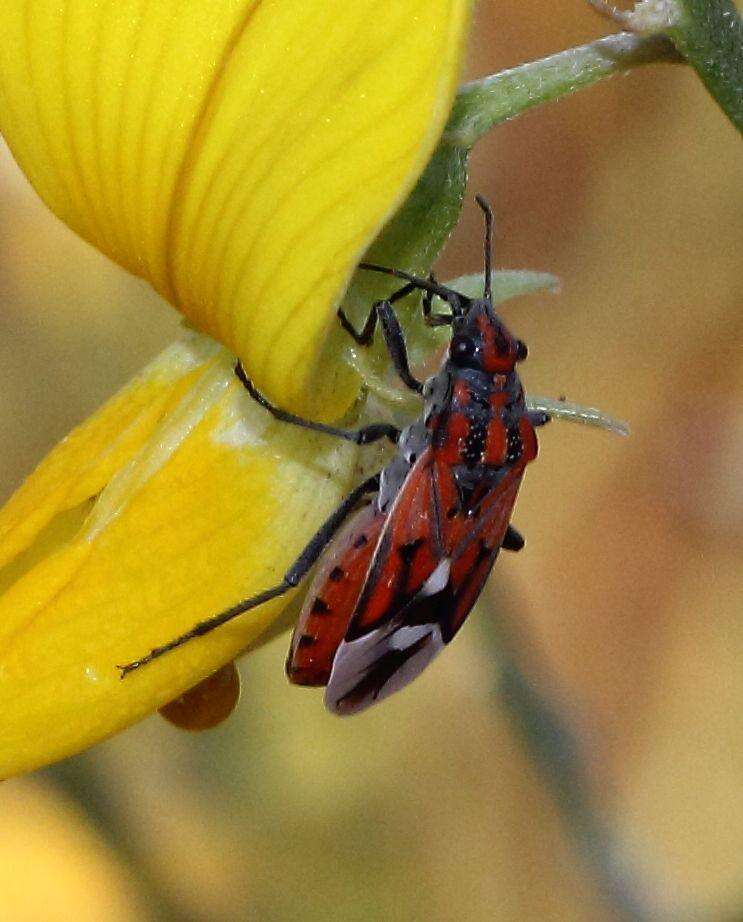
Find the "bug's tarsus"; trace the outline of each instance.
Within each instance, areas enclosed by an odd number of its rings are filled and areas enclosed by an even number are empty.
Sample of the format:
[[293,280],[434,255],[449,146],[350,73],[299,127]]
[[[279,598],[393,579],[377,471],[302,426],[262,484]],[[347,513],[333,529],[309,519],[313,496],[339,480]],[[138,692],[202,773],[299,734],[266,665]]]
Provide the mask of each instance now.
[[377,321],[376,303],[360,331],[357,331],[345,313],[342,308],[338,308],[337,313],[341,326],[352,338],[358,345],[367,346],[371,344]]
[[374,424],[355,430],[348,430],[305,419],[275,406],[256,389],[252,382],[247,376],[239,359],[235,367],[235,374],[253,399],[272,414],[277,420],[346,440],[359,445],[366,445],[384,438],[388,439],[396,445],[401,431],[397,427],[384,423]]
[[351,492],[316,532],[277,585],[244,600],[216,615],[196,623],[191,629],[166,643],[154,648],[146,655],[139,659],[117,667],[121,673],[121,678],[195,638],[206,634],[244,613],[286,593],[296,586],[310,570],[328,543],[365,494],[379,489],[380,476],[376,473]]
[[285,577],[281,583],[249,599],[245,600],[217,615],[196,623],[191,629],[168,642],[152,649],[148,654],[137,660],[115,667],[120,670],[122,679],[131,672],[144,666],[165,654],[177,648],[190,640],[208,633],[230,620],[261,604],[284,594],[296,584],[289,583]]
[[491,279],[492,263],[493,217],[492,206],[478,193],[475,197],[477,203],[484,213],[485,221],[484,264],[484,291],[483,296],[484,300],[490,301],[492,297]]

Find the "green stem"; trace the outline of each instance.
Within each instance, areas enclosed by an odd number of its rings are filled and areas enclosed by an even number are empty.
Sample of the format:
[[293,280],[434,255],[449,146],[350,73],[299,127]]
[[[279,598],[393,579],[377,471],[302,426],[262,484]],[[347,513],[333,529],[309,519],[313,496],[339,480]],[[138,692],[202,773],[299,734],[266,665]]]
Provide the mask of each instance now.
[[538,767],[570,834],[575,847],[603,897],[612,908],[614,916],[627,922],[650,922],[658,917],[647,882],[639,877],[631,859],[597,809],[583,762],[580,742],[559,710],[542,697],[513,660],[504,655],[501,662],[501,673],[498,694],[533,763]]
[[679,14],[677,20],[668,30],[668,34],[678,49],[695,69],[710,93],[739,131],[743,131],[743,20],[732,0],[674,0]]
[[[507,120],[536,105],[561,98],[610,76],[643,64],[682,60],[671,41],[661,36],[642,37],[632,34],[619,34],[490,76],[466,85],[458,93],[449,123],[430,162],[407,201],[382,231],[365,256],[365,261],[385,264],[420,274],[426,274],[459,218],[466,184],[469,152],[476,141],[498,123]],[[367,313],[369,304],[393,290],[394,282],[359,271],[347,291],[344,308],[349,316],[358,321]]]
[[546,698],[536,682],[532,681],[523,669],[525,637],[521,637],[513,626],[517,624],[516,611],[509,612],[507,601],[497,613],[487,593],[478,604],[482,617],[478,618],[490,653],[498,665],[495,695],[521,739],[528,755],[541,774],[576,849],[600,892],[612,909],[612,917],[625,922],[650,922],[659,917],[654,888],[638,871],[632,856],[612,830],[598,805],[584,757],[585,743],[562,705]]
[[459,91],[443,138],[445,142],[468,149],[495,125],[509,119],[534,106],[556,100],[613,75],[643,64],[682,61],[671,40],[660,35],[642,36],[630,33],[620,33],[519,66],[467,84]]

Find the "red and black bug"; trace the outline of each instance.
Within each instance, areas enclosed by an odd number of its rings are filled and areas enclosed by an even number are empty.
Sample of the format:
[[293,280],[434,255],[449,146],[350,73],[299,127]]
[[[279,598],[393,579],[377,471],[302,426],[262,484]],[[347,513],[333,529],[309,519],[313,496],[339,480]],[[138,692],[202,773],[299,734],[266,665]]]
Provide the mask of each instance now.
[[[292,639],[287,665],[288,679],[298,684],[326,687],[325,705],[338,715],[356,713],[408,684],[456,634],[478,598],[501,548],[518,551],[525,542],[509,523],[525,468],[537,455],[536,427],[549,421],[547,413],[528,411],[516,364],[526,358],[526,346],[510,333],[493,309],[491,291],[492,212],[486,202],[477,197],[486,217],[484,297],[474,300],[428,279],[366,263],[360,267],[404,279],[406,284],[387,299],[374,304],[364,328],[358,333],[340,311],[340,322],[359,344],[370,344],[378,321],[395,368],[403,382],[423,398],[423,414],[402,432],[389,424],[374,424],[358,430],[345,430],[306,420],[272,406],[254,387],[238,363],[236,372],[250,394],[279,420],[364,444],[386,437],[396,444],[396,454],[385,468],[356,488],[320,528],[279,584],[195,625],[191,630],[121,668],[123,675],[296,586],[320,560]],[[438,373],[422,384],[410,372],[404,338],[392,304],[417,289],[424,291],[423,316],[429,325],[452,325],[452,336],[447,355]],[[448,305],[447,313],[432,313],[434,294]]]

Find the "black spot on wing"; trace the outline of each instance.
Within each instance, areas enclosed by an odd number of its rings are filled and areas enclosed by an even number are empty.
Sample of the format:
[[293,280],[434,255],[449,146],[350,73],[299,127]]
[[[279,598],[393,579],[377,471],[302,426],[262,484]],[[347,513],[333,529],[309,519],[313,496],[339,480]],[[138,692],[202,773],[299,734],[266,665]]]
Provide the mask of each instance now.
[[425,543],[425,539],[420,537],[399,546],[398,553],[406,567],[410,566],[419,547]]
[[358,536],[357,536],[353,542],[353,548],[359,549],[363,547],[368,543],[368,539],[366,535],[362,533]]
[[326,602],[322,598],[318,597],[314,600],[311,609],[311,614],[316,615],[321,615],[330,613],[330,608]]
[[475,564],[478,565],[493,555],[493,548],[488,545],[483,539],[480,539],[478,552],[478,556]]
[[298,648],[307,648],[315,643],[315,639],[313,636],[306,634],[302,634],[299,638],[297,644]]
[[[356,612],[362,612],[366,606],[379,578],[379,571],[386,562],[391,546],[391,535],[389,529],[383,530],[369,571],[364,582],[361,594],[356,607]],[[349,627],[349,635],[356,634],[353,619]]]
[[343,580],[346,574],[344,570],[340,567],[336,565],[330,572],[328,577],[331,581],[336,582]]

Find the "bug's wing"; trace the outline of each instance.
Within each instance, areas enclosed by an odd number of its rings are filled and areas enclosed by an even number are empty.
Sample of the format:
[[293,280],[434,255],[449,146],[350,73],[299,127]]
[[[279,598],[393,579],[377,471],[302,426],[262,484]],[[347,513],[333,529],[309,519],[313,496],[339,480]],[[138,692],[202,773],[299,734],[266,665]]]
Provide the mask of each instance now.
[[352,616],[354,612],[385,518],[371,503],[356,511],[335,537],[321,559],[303,604],[291,641],[286,667],[288,678],[294,684],[317,686],[326,686],[337,649],[346,634]]
[[511,472],[497,488],[491,492],[484,503],[479,522],[458,545],[452,557],[451,583],[454,588],[453,606],[449,611],[447,623],[449,640],[457,632],[476,602],[486,582],[500,550],[514,507],[523,474],[521,470]]
[[[435,457],[423,465],[415,481],[401,491],[383,531],[372,566],[349,629],[335,656],[325,696],[326,707],[337,714],[354,714],[402,688],[415,678],[453,637],[472,608],[496,560],[514,505],[523,471],[509,471],[499,484],[483,496],[476,518],[447,514],[457,489],[445,480],[452,475],[447,466],[436,464]],[[401,539],[404,546],[416,543],[415,553],[399,553]],[[427,497],[432,501],[425,511],[422,500]],[[426,545],[416,542],[426,533]]]

